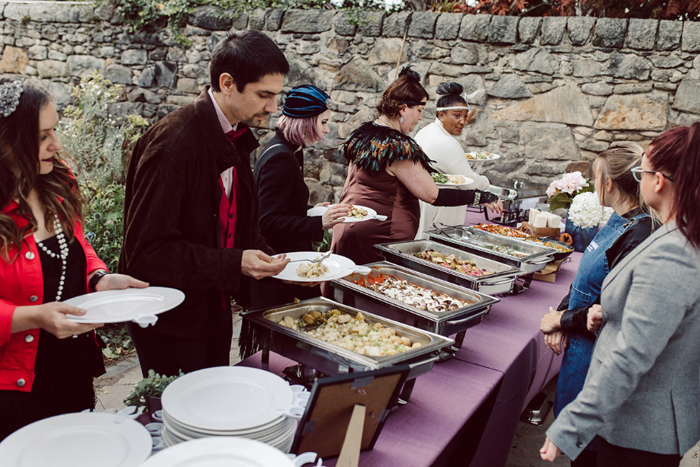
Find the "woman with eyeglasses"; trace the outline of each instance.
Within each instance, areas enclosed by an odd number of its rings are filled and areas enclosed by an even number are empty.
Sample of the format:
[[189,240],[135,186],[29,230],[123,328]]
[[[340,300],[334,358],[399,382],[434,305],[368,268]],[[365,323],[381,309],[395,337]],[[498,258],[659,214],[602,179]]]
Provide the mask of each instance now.
[[[552,309],[542,318],[541,326],[546,346],[558,354],[564,352],[554,399],[554,413],[556,418],[566,405],[573,401],[581,390],[590,364],[596,337],[587,330],[586,320],[589,307],[600,302],[600,293],[603,281],[609,272],[632,250],[646,239],[652,232],[654,225],[645,205],[640,203],[639,185],[630,170],[639,164],[643,150],[637,143],[620,143],[599,154],[592,166],[596,190],[601,206],[613,208],[614,212],[606,224],[599,230],[584,254],[569,292],[556,310]],[[572,463],[572,467],[596,467],[596,443],[595,441]]]
[[[459,174],[473,181],[462,188],[466,189],[488,190],[490,183],[487,178],[474,172],[465,156],[465,152],[461,144],[455,137],[460,136],[467,122],[469,107],[467,102],[463,96],[463,88],[459,83],[453,82],[439,84],[436,92],[440,97],[437,101],[437,112],[435,121],[422,129],[416,134],[415,139],[429,158],[433,161],[433,167],[441,173],[450,174]],[[437,207],[421,201],[420,205],[421,215],[420,222],[416,238],[428,238],[423,232],[432,228],[433,224],[456,225],[464,225],[466,213],[466,206],[450,207]]]
[[420,213],[418,199],[437,206],[484,205],[497,210],[501,202],[495,194],[478,190],[439,189],[431,177],[431,161],[416,142],[408,135],[420,120],[429,95],[420,83],[420,75],[406,66],[400,73],[398,77],[384,92],[377,106],[378,117],[373,121],[365,123],[350,135],[343,148],[346,160],[350,163],[341,203],[369,207],[388,218],[384,221],[373,220],[336,225],[333,232],[332,251],[347,257],[359,264],[381,261],[383,257],[373,245],[379,243],[413,240],[417,232]]
[[684,453],[700,440],[700,338],[700,197],[697,178],[700,171],[700,122],[689,126],[677,127],[655,138],[645,152],[640,166],[632,169],[645,202],[659,214],[664,225],[633,251],[611,272],[603,283],[601,304],[592,308],[588,314],[588,328],[599,333],[583,391],[559,415],[547,432],[547,438],[540,452],[543,459],[553,461],[561,451],[574,460],[597,434],[598,438],[598,466],[678,466]]

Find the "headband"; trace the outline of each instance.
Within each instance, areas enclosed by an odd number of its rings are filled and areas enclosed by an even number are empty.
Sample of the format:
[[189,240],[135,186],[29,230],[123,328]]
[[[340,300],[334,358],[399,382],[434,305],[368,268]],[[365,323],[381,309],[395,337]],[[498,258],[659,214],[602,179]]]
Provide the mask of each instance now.
[[[470,107],[468,101],[468,100],[473,98],[475,97],[482,92],[484,92],[484,89],[479,89],[468,95],[463,96],[466,103],[466,108],[469,112]],[[465,108],[463,105],[459,105],[461,106],[456,106],[440,107],[436,108],[436,111],[442,111],[455,109],[456,110],[461,110]]]
[[467,102],[466,107],[463,105],[459,106],[455,106],[441,107],[436,108],[436,111],[442,111],[455,109],[456,110],[470,110],[470,106]]
[[286,116],[296,118],[303,118],[317,116],[332,108],[332,102],[329,96],[323,90],[311,85],[300,85],[290,90],[287,94],[282,113]]
[[12,81],[0,84],[0,115],[7,117],[11,115],[17,108],[20,97],[23,91],[23,81],[19,80]]

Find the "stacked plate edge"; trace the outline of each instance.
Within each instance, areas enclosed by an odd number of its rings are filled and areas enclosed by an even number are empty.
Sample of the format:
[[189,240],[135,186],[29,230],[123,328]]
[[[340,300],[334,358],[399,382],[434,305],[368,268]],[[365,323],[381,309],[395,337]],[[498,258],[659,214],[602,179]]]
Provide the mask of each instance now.
[[288,453],[296,430],[296,420],[283,415],[284,408],[288,407],[294,402],[294,393],[287,382],[272,373],[259,369],[243,367],[216,367],[192,372],[177,379],[167,387],[162,396],[164,432],[163,437],[167,446],[207,437],[232,437],[245,438],[262,442]]

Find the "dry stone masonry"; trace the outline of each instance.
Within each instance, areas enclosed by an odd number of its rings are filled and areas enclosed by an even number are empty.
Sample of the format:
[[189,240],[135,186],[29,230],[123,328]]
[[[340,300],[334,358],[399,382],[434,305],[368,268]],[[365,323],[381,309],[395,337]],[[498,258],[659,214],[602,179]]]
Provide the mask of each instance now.
[[[514,179],[542,185],[566,170],[588,171],[592,160],[614,141],[637,141],[643,144],[673,126],[695,122],[700,115],[700,23],[579,17],[527,18],[428,12],[400,13],[366,12],[359,14],[322,10],[258,10],[232,18],[222,18],[214,7],[199,7],[184,31],[193,45],[181,48],[165,31],[131,33],[109,7],[67,2],[0,2],[0,41],[4,46],[0,63],[2,76],[33,76],[47,83],[60,107],[70,102],[70,86],[95,69],[125,88],[124,101],[113,106],[117,114],[138,113],[154,121],[195,98],[208,81],[208,63],[213,46],[228,32],[255,29],[265,31],[285,52],[291,67],[285,86],[312,83],[329,92],[336,105],[328,140],[307,151],[306,174],[313,201],[338,200],[347,171],[337,144],[362,123],[373,118],[375,106],[384,88],[393,78],[405,34],[401,65],[410,64],[420,73],[431,96],[421,127],[435,119],[435,90],[442,81],[459,81],[468,93],[485,90],[469,103],[479,111],[475,122],[465,129],[461,139],[466,150],[480,150],[502,154],[500,161],[479,164],[478,170],[500,185],[512,186]],[[268,129],[258,130],[263,143],[270,137]]]

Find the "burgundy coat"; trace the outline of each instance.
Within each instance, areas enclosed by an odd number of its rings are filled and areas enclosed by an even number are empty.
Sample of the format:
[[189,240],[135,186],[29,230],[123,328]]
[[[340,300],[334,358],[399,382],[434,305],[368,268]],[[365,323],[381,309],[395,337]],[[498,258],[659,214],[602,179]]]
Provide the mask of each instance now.
[[[148,130],[138,141],[130,163],[126,187],[124,240],[119,263],[119,271],[158,286],[172,287],[182,290],[187,297],[179,307],[160,315],[153,331],[181,338],[201,338],[207,334],[205,312],[222,308],[222,292],[229,293],[242,305],[249,303],[249,278],[241,274],[242,252],[246,249],[260,249],[272,253],[259,233],[257,191],[250,166],[250,152],[258,147],[258,142],[250,130],[240,137],[234,148],[222,130],[206,88],[194,102],[168,115]],[[218,181],[220,173],[234,165],[238,174],[237,205],[237,220],[234,249],[221,249],[219,210],[222,190]]]

